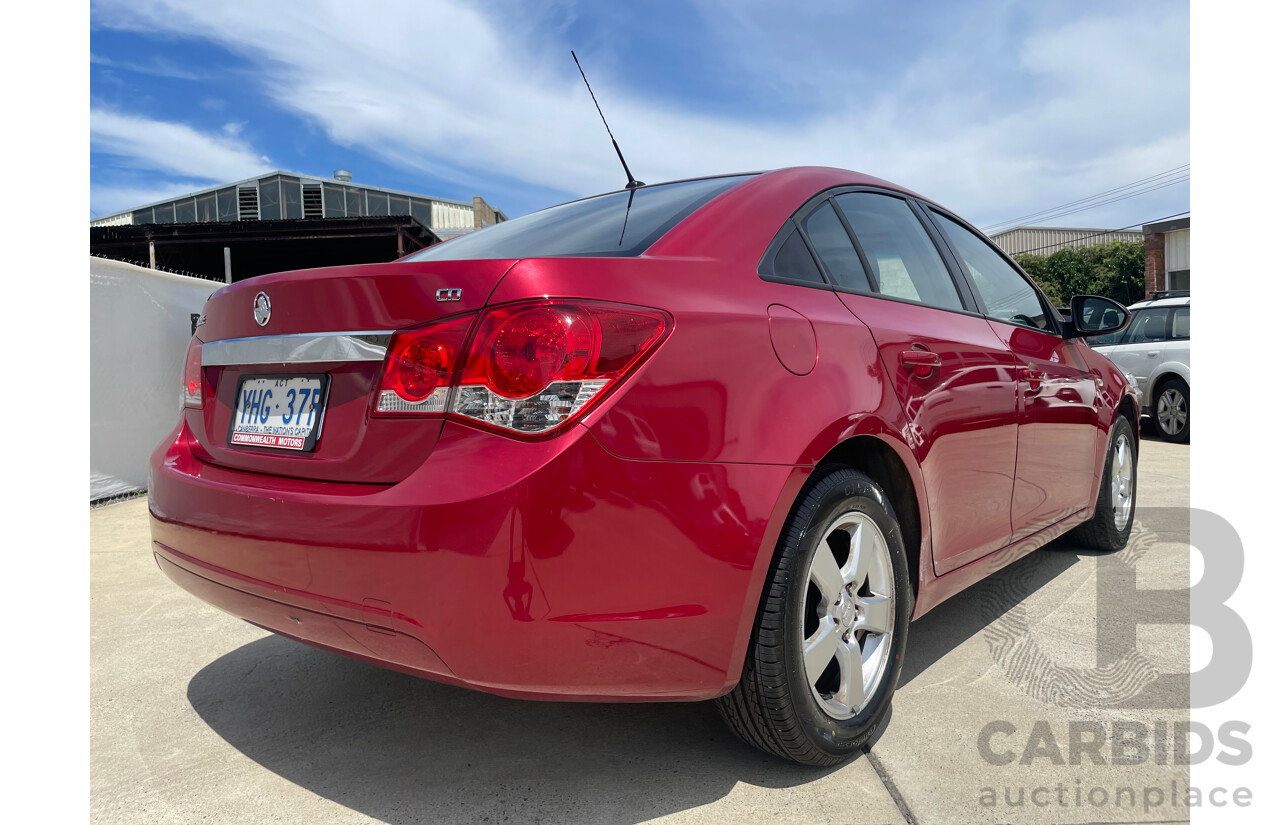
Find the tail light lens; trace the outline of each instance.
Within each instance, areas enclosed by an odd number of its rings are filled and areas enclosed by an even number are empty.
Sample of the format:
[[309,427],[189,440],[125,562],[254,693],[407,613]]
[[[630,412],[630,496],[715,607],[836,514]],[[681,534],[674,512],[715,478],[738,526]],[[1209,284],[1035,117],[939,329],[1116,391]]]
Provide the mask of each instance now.
[[189,344],[184,364],[183,393],[183,407],[197,409],[202,408],[203,394],[203,382],[201,362],[201,342],[193,337]]
[[426,325],[397,335],[388,354],[377,410],[386,413],[442,413],[516,433],[540,436],[580,416],[607,389],[638,367],[656,348],[671,326],[668,317],[660,311],[605,303],[549,300],[490,308],[482,315],[460,367],[458,357],[471,317]]
[[376,411],[384,413],[442,413],[446,410],[449,388],[474,317],[468,315],[400,331],[393,338],[389,347],[377,400]]

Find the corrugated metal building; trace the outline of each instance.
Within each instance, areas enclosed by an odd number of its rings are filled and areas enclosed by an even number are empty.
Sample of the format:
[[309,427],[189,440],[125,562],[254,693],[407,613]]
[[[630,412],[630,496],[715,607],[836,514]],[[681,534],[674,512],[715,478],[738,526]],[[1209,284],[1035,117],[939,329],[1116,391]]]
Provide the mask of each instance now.
[[296,219],[398,216],[410,216],[443,240],[508,219],[477,195],[470,203],[426,196],[378,187],[352,184],[350,172],[338,170],[331,180],[282,171],[274,171],[261,176],[216,186],[97,218],[89,222],[92,227],[148,224],[291,220]]
[[351,183],[351,173],[339,169],[331,179],[277,171],[102,216],[90,222],[90,253],[94,255],[229,282],[280,270],[390,261],[422,248],[508,219],[478,195],[470,203]]
[[991,239],[1009,255],[1028,253],[1047,256],[1060,249],[1067,248],[1083,248],[1106,244],[1116,241],[1142,241],[1143,232],[1135,230],[1113,230],[1093,228],[1079,228],[1020,226],[990,235]]

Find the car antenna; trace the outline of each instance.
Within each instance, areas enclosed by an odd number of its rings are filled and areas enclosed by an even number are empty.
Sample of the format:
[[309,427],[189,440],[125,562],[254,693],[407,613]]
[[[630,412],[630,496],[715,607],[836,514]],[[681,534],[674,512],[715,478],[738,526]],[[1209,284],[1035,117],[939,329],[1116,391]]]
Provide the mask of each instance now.
[[632,190],[645,185],[644,183],[635,179],[630,170],[603,114],[577,57],[575,52],[571,49],[571,54],[580,72],[600,116],[606,128],[618,157],[628,178],[625,189]]

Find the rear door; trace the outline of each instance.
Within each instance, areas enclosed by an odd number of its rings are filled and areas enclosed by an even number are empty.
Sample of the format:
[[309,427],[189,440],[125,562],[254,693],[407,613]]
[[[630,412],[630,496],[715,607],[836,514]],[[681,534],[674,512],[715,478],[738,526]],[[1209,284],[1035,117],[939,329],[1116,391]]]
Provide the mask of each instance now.
[[932,534],[935,571],[941,573],[1007,545],[1011,532],[1009,512],[1016,458],[1015,366],[1009,352],[982,317],[973,311],[972,297],[954,279],[942,257],[934,231],[920,220],[918,209],[903,197],[875,190],[846,191],[813,205],[798,217],[842,303],[872,331],[887,381],[892,384],[908,419],[906,438],[916,453],[925,479]]
[[1100,440],[1109,435],[1100,425],[1099,376],[1093,374],[1079,350],[1087,345],[1080,339],[1064,340],[1054,311],[1036,287],[984,237],[949,215],[930,209],[931,216],[947,238],[996,336],[1016,359],[1018,414],[1017,467],[1011,512],[1015,542],[1090,505],[1096,492],[1095,473]]

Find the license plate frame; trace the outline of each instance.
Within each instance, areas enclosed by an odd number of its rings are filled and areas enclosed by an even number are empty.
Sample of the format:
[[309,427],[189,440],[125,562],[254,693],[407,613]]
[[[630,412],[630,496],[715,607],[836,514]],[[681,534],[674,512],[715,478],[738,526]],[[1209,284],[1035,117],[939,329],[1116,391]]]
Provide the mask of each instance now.
[[[324,420],[328,405],[331,382],[328,373],[289,373],[285,374],[251,374],[238,376],[227,434],[227,446],[233,449],[263,450],[272,452],[297,453],[313,453],[322,433]],[[286,382],[297,379],[319,382],[319,389],[311,391],[320,398],[310,431],[304,436],[276,433],[253,433],[236,429],[241,417],[241,405],[245,382],[260,381],[276,382],[275,386],[266,389],[287,389]],[[236,438],[237,432],[246,437],[237,443]]]

